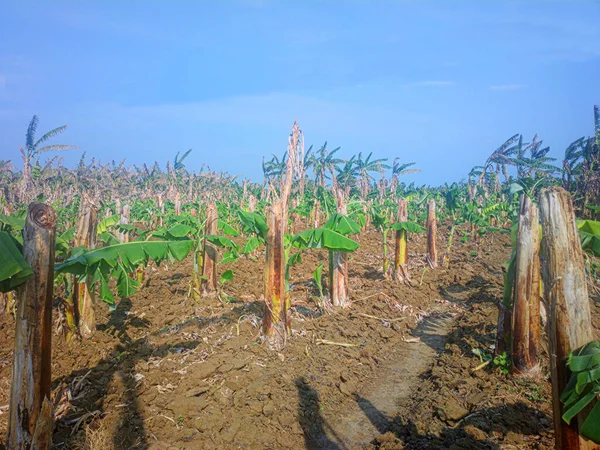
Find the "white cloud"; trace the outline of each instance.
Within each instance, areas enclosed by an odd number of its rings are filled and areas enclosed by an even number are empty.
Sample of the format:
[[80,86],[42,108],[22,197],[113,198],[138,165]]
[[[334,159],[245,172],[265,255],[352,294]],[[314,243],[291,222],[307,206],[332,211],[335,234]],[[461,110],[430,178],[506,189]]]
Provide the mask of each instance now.
[[418,82],[414,82],[403,84],[402,87],[446,87],[455,85],[456,83],[452,81],[416,81]]
[[519,84],[505,84],[501,85],[492,85],[488,88],[491,90],[498,91],[508,91],[524,89],[528,87],[527,85]]

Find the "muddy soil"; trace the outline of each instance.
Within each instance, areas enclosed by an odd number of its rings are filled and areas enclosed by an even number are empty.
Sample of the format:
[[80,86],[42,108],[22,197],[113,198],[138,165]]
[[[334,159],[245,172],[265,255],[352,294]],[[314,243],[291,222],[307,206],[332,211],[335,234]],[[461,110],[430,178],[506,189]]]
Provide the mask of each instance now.
[[[312,448],[551,448],[553,444],[546,359],[539,379],[524,381],[503,375],[497,363],[472,372],[482,362],[475,349],[483,356],[492,355],[497,317],[497,305],[502,293],[501,267],[510,251],[506,235],[485,236],[482,243],[455,242],[449,269],[429,270],[425,263],[425,236],[411,235],[409,246],[413,286],[401,285],[382,277],[381,236],[372,230],[360,237],[361,247],[350,259],[351,308],[331,314],[320,314],[313,299],[312,271],[323,261],[327,267],[325,252],[305,252],[302,263],[292,269],[293,335],[283,352],[270,351],[260,343],[260,319],[262,315],[263,267],[260,254],[219,270],[233,269],[236,277],[224,286],[220,297],[206,297],[196,301],[190,295],[192,261],[146,268],[144,286],[133,298],[120,300],[114,312],[99,304],[98,330],[90,340],[67,343],[57,334],[53,342],[53,393],[57,402],[54,447],[61,449],[91,449]],[[14,320],[6,314],[0,317],[0,407],[8,403]],[[5,440],[7,414],[0,414],[0,442]],[[595,326],[600,327],[600,303],[592,301]],[[321,344],[320,339],[353,346]],[[444,236],[440,233],[439,249],[444,249]]]

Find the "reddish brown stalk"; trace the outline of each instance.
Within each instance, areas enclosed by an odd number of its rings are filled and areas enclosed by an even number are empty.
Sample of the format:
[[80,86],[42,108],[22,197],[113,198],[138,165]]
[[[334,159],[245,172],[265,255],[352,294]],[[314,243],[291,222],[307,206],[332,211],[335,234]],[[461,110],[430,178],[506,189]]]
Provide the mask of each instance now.
[[278,201],[268,208],[266,213],[269,230],[266,245],[266,255],[265,312],[263,324],[265,335],[270,337],[273,344],[279,348],[283,346],[291,329],[291,318],[289,314],[290,298],[285,289],[285,276],[284,235],[282,202]]
[[567,383],[569,375],[566,363],[570,350],[575,351],[592,341],[594,337],[590,313],[590,306],[585,275],[583,256],[571,197],[564,189],[555,187],[542,190],[539,197],[542,228],[542,253],[543,257],[542,274],[546,298],[550,306],[548,322],[549,348],[552,384],[555,440],[557,449],[580,450],[598,449],[600,446],[580,436],[580,429],[588,412],[595,404],[595,400],[567,424],[561,417],[563,412],[560,397]]
[[537,207],[527,195],[521,195],[516,252],[516,265],[512,325],[512,351],[513,373],[527,375],[537,372],[539,367],[537,361],[537,350],[540,344],[540,263],[539,258],[540,240],[538,211]]
[[[298,172],[298,152],[302,150],[303,143],[302,133],[295,121],[289,139],[286,172],[281,181],[279,198],[273,202],[266,212],[268,229],[266,244],[265,289],[265,309],[263,323],[263,332],[270,347],[280,349],[286,344],[287,338],[291,333],[290,300],[289,294],[286,290],[285,277],[286,264],[284,250],[284,239],[288,218],[288,205],[294,174]],[[274,188],[272,193],[276,194]]]
[[33,274],[17,291],[18,301],[8,425],[7,449],[27,449],[31,448],[45,450],[50,448],[52,435],[51,376],[52,299],[53,294],[56,215],[52,207],[39,203],[31,203],[29,207],[25,227],[23,231],[23,256],[32,269]]

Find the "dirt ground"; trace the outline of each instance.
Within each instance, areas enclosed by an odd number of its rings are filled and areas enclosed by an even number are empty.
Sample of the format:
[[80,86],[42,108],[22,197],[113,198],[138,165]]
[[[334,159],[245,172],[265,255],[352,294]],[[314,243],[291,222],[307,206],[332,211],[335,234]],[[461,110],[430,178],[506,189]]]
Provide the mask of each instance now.
[[[425,270],[425,235],[412,235],[409,242],[410,268],[414,286],[400,285],[382,277],[381,236],[373,230],[360,237],[361,248],[351,256],[349,273],[352,307],[329,315],[320,315],[313,300],[312,272],[320,262],[326,262],[325,252],[307,251],[301,264],[292,269],[293,336],[282,353],[271,351],[259,342],[262,311],[263,273],[262,257],[241,260],[233,266],[235,278],[224,286],[222,298],[208,297],[195,301],[190,295],[192,261],[146,268],[144,287],[131,299],[122,299],[112,313],[104,304],[98,307],[98,330],[91,340],[67,343],[58,335],[53,336],[53,394],[58,401],[53,442],[56,449],[84,449],[323,448],[340,449],[363,448],[400,449],[444,448],[467,449],[544,449],[553,447],[550,389],[546,354],[542,359],[542,369],[538,380],[520,380],[503,374],[496,363],[473,372],[493,352],[499,300],[502,294],[502,266],[510,252],[507,235],[487,235],[479,245],[456,238],[449,269]],[[0,315],[0,407],[8,403],[14,322],[10,315]],[[600,328],[600,300],[591,300],[595,329]],[[5,441],[7,413],[0,414],[0,441]],[[319,339],[354,345],[347,347],[319,343]],[[439,244],[440,254],[444,246],[442,231]]]

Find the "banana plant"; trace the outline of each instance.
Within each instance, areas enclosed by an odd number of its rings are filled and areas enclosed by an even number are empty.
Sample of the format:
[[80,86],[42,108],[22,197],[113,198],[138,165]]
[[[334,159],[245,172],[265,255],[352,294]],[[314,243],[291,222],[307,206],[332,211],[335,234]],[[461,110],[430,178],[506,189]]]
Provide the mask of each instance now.
[[239,210],[238,212],[238,218],[241,223],[242,233],[248,236],[246,241],[242,249],[241,253],[245,255],[250,255],[261,246],[265,244],[267,238],[268,228],[265,217],[258,213]]
[[323,267],[324,267],[323,263],[320,263],[315,270],[312,275],[314,284],[319,294],[316,298],[316,302],[319,308],[324,312],[328,312],[327,303],[324,293],[323,289],[322,276]]
[[360,200],[358,201],[351,201],[347,203],[347,217],[355,222],[360,226],[361,232],[365,232],[370,218],[368,209],[369,205],[364,201]]
[[15,289],[24,282],[32,275],[32,271],[22,255],[22,249],[21,244],[6,231],[0,231],[0,292],[7,293]]
[[388,210],[384,205],[372,205],[370,211],[372,225],[382,234],[382,242],[383,264],[382,270],[385,278],[389,278],[389,268],[388,245],[387,235],[391,228],[391,222]]
[[165,260],[174,261],[182,261],[194,247],[194,241],[187,239],[172,241],[139,241],[109,246],[90,251],[83,249],[61,263],[55,265],[55,274],[69,273],[78,276],[80,282],[89,279],[91,285],[100,284],[99,298],[109,304],[114,306],[114,296],[109,287],[110,278],[116,279],[117,294],[121,297],[130,297],[136,293],[140,285],[138,281],[129,277],[130,273],[134,272],[139,265],[147,265],[150,260],[158,265]]
[[600,222],[591,220],[579,220],[577,224],[581,238],[582,248],[591,254],[595,256],[600,256]]
[[347,237],[348,234],[355,234],[360,232],[360,225],[346,216],[339,213],[334,213],[326,223],[323,228],[310,229],[296,235],[292,240],[292,245],[302,250],[311,248],[316,249],[327,249],[329,253],[329,297],[334,306],[345,306],[338,296],[344,300],[348,297],[347,286],[347,277],[348,273],[347,260],[342,257],[342,264],[339,263],[337,254],[345,254],[353,252],[359,248],[359,243]]
[[[188,239],[176,241],[151,241],[133,242],[105,247],[91,251],[81,247],[77,248],[66,260],[55,265],[55,277],[67,273],[77,275],[81,281],[89,277],[91,284],[100,283],[100,299],[112,305],[114,304],[114,296],[109,287],[110,278],[116,279],[118,296],[123,297],[128,297],[136,293],[141,284],[128,276],[139,265],[146,265],[150,260],[158,264],[165,260],[183,260],[193,248],[193,241]],[[24,259],[19,244],[6,231],[0,231],[0,292],[6,292],[11,291],[26,281],[28,277],[32,275],[31,269]],[[57,243],[62,246],[66,242],[64,237]]]
[[395,222],[389,227],[397,232],[396,243],[396,249],[394,275],[396,280],[404,281],[411,285],[410,276],[408,270],[408,249],[407,251],[408,237],[408,233],[422,233],[426,230],[422,226],[414,222],[406,221],[399,222]]
[[120,216],[117,214],[115,214],[107,217],[98,223],[97,228],[97,236],[98,240],[108,245],[114,245],[120,243],[119,239],[109,232],[109,229],[118,225],[120,221]]
[[[159,239],[171,241],[191,239],[193,243],[192,250],[194,263],[193,268],[191,291],[196,299],[201,295],[200,290],[201,284],[203,277],[201,273],[204,262],[204,240],[206,240],[215,246],[228,249],[219,263],[234,262],[238,257],[238,250],[237,246],[231,239],[226,236],[220,235],[204,235],[204,228],[206,221],[187,213],[180,215],[167,218],[167,227],[162,228],[153,232],[151,236]],[[227,236],[237,237],[239,234],[234,228],[224,221],[219,219],[217,229]],[[233,276],[233,271],[227,271],[222,277],[228,278]]]
[[[570,378],[559,399],[563,404],[563,411],[562,419],[569,424],[572,419],[586,408],[600,393],[600,342],[592,341],[583,347],[576,353],[570,352],[566,365],[570,374]],[[587,414],[580,429],[581,435],[600,445],[600,401],[596,401],[594,405]]]
[[290,209],[290,214],[295,214],[307,220],[311,215],[315,206],[316,199],[310,191],[305,192],[303,197],[299,198],[299,202],[296,207]]
[[310,229],[295,235],[292,241],[292,245],[300,249],[326,249],[332,252],[353,252],[359,248],[359,243],[345,236],[336,230],[324,227],[322,228]]
[[77,219],[80,205],[81,201],[78,195],[72,199],[74,200],[61,207],[58,201],[52,204],[52,205],[56,212],[57,216],[57,224],[58,228],[68,228],[74,225]]
[[443,193],[447,211],[452,221],[447,246],[446,253],[444,257],[444,265],[447,269],[449,265],[454,234],[457,224],[457,212],[459,209],[461,202],[461,194],[460,189],[455,183]]
[[16,239],[22,243],[22,239],[20,235],[20,231],[24,228],[25,224],[25,218],[26,217],[14,214],[8,215],[0,214],[0,231],[8,232]]
[[496,348],[497,353],[500,354],[510,349],[510,313],[512,310],[514,289],[516,274],[516,252],[517,244],[518,222],[515,222],[511,229],[511,254],[509,259],[502,268],[503,278],[503,294],[498,321],[497,331]]

